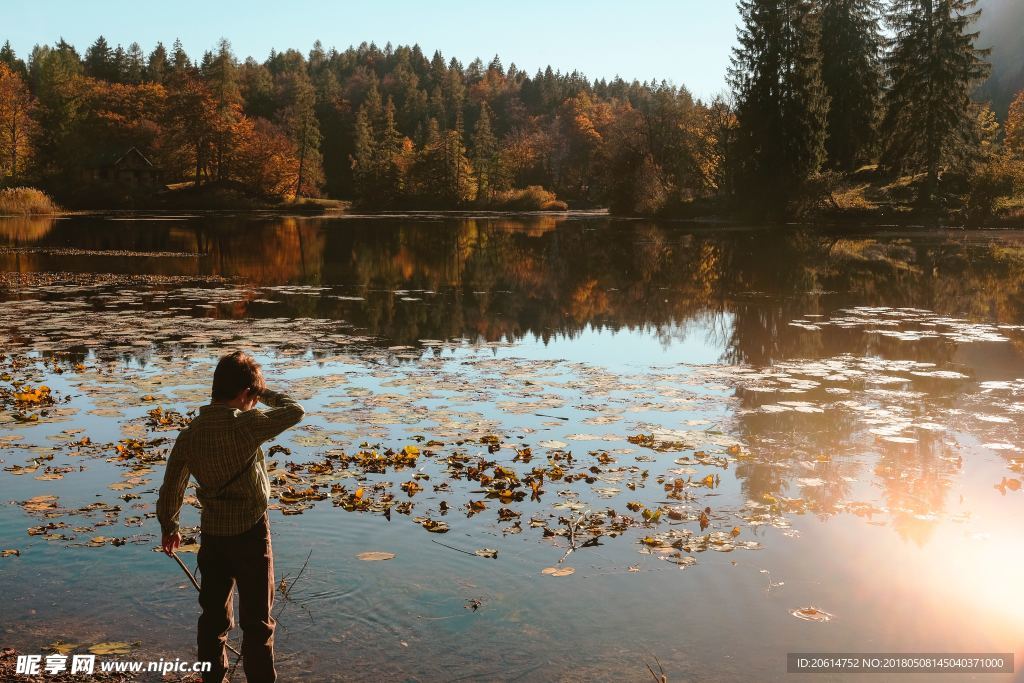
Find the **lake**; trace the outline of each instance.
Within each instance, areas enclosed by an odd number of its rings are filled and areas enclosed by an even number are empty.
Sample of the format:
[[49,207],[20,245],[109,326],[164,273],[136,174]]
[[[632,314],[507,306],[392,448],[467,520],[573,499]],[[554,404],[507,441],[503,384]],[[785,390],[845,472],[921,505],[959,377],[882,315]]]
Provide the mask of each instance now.
[[[195,592],[175,562],[157,552],[156,494],[171,441],[191,412],[207,401],[215,359],[228,348],[247,348],[263,363],[269,385],[295,396],[307,408],[305,423],[276,440],[268,458],[274,489],[271,512],[278,581],[278,668],[283,680],[648,680],[661,667],[670,681],[785,680],[789,652],[1024,652],[1024,527],[1020,525],[1024,398],[1024,233],[893,230],[843,234],[797,227],[743,228],[632,221],[583,213],[539,216],[424,214],[318,217],[247,214],[121,214],[0,220],[0,566],[5,596],[0,643],[26,652],[75,651],[110,642],[132,659],[194,658]],[[181,520],[193,528],[199,519],[190,488]]]

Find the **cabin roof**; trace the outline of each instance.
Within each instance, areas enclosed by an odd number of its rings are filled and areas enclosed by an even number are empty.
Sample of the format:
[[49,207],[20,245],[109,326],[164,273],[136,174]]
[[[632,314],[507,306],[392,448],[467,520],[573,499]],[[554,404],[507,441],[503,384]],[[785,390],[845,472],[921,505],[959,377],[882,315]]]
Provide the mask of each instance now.
[[138,164],[155,170],[156,167],[137,147],[133,146],[124,152],[107,152],[96,155],[87,165],[91,167],[101,168],[112,167],[116,167],[133,160]]

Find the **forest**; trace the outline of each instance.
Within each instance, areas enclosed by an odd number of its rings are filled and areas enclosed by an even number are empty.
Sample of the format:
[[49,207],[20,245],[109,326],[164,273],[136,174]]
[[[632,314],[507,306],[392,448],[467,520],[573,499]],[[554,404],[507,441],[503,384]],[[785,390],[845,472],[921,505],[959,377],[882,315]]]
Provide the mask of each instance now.
[[[349,199],[362,209],[552,209],[606,207],[614,214],[656,216],[754,215],[771,218],[813,215],[859,218],[940,215],[966,220],[1024,217],[1024,92],[1015,94],[1004,117],[974,97],[989,71],[990,50],[977,46],[977,0],[739,0],[740,24],[727,78],[729,90],[709,101],[698,100],[684,86],[665,81],[589,80],[584,74],[547,68],[532,75],[497,57],[465,63],[413,46],[366,43],[340,51],[316,43],[308,53],[273,50],[264,61],[236,56],[227,38],[202,55],[188,55],[179,41],[145,50],[137,43],[112,46],[101,36],[82,51],[62,39],[19,57],[7,42],[0,51],[0,187],[38,186],[68,208],[147,207],[158,196],[181,202],[234,197],[279,201],[321,197]],[[133,149],[146,174],[132,170],[133,183],[115,171]]]

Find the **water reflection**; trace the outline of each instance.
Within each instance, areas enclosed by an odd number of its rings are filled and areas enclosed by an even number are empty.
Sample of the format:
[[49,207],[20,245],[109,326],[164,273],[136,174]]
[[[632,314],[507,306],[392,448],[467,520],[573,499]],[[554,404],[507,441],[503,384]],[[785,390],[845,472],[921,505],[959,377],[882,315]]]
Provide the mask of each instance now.
[[[70,220],[0,219],[0,236],[7,245],[0,257],[0,269],[13,272],[56,271],[228,277],[255,287],[286,284],[338,286],[365,300],[316,301],[318,314],[345,318],[394,343],[467,335],[492,340],[532,334],[572,336],[587,325],[618,327],[662,326],[729,311],[734,315],[727,353],[730,360],[762,364],[781,357],[825,355],[835,346],[849,343],[845,335],[806,335],[788,325],[792,320],[849,304],[909,306],[1004,321],[1021,318],[1024,248],[1014,234],[995,238],[954,234],[839,239],[808,231],[711,231],[674,228],[643,222],[614,222],[600,218],[454,219],[439,221],[225,217],[166,219],[140,222],[92,217]],[[310,301],[288,300],[285,307],[310,306]],[[254,314],[246,306],[224,315]],[[864,352],[885,352],[871,347],[866,338]]]
[[[819,592],[853,643],[870,644],[874,628],[844,589],[859,581],[865,595],[878,589],[878,578],[855,568],[858,552],[878,567],[933,565],[927,586],[949,579],[952,568],[934,566],[952,542],[985,550],[964,538],[972,515],[1003,516],[1016,490],[991,486],[1022,474],[1018,447],[1024,362],[1020,353],[1024,236],[1008,233],[869,234],[838,238],[819,231],[712,229],[593,217],[322,218],[157,216],[155,221],[85,217],[34,225],[0,221],[0,269],[20,275],[0,282],[5,351],[41,351],[48,362],[38,372],[92,396],[101,411],[147,405],[145,395],[168,405],[193,401],[213,348],[247,339],[284,366],[279,375],[309,395],[324,423],[293,445],[295,462],[321,457],[323,448],[380,439],[398,447],[411,433],[453,441],[472,429],[537,443],[533,466],[544,465],[541,436],[575,451],[581,476],[563,499],[630,510],[637,518],[669,500],[684,523],[696,524],[706,504],[715,532],[727,537],[735,523],[740,544],[753,536],[759,548],[705,561],[722,575],[700,574],[728,609],[685,602],[701,623],[714,624],[728,611],[795,645],[819,636],[791,629],[788,604],[765,617],[761,566],[788,573],[789,595],[801,595],[802,557],[782,542],[801,533],[822,547],[850,564],[812,577]],[[680,617],[650,604],[671,602],[632,587],[608,595],[644,601],[651,613],[633,619],[638,641],[659,643]],[[646,544],[628,535],[604,539],[593,555],[625,572]],[[385,616],[366,603],[356,616],[365,626],[407,633],[410,620],[393,594]],[[359,516],[360,550],[375,548],[377,533],[400,533],[401,543],[422,543],[422,531]],[[507,654],[512,670],[527,673],[557,617],[544,616],[520,653]],[[512,570],[494,592],[518,597],[537,591],[532,564],[525,575]],[[348,533],[330,508],[300,518],[323,535]],[[667,455],[625,436],[653,433],[689,445]],[[517,538],[534,540],[523,556],[544,552],[525,514]],[[480,544],[505,542],[506,532],[482,525]],[[143,372],[123,378],[138,364],[177,383],[165,387]],[[676,573],[649,579],[679,592]],[[748,569],[756,581],[732,578],[726,565]],[[532,596],[515,608],[515,616],[529,622]],[[596,674],[623,671],[609,655]],[[653,525],[634,532],[659,536],[674,527]],[[974,566],[978,579],[1006,574],[1001,565],[988,574]],[[476,653],[453,635],[443,644]],[[1016,542],[1020,532],[1005,524],[999,532]],[[736,603],[737,583],[755,598]],[[480,352],[480,342],[515,341]],[[563,500],[552,490],[537,508]],[[957,623],[947,611],[934,629]],[[100,412],[86,421],[119,423]],[[334,585],[317,598],[339,598]],[[601,640],[588,630],[576,642]],[[674,353],[655,354],[651,340]],[[589,482],[595,473],[620,479]],[[598,498],[592,485],[614,491]],[[676,665],[694,655],[678,651]],[[585,589],[566,589],[582,601]]]

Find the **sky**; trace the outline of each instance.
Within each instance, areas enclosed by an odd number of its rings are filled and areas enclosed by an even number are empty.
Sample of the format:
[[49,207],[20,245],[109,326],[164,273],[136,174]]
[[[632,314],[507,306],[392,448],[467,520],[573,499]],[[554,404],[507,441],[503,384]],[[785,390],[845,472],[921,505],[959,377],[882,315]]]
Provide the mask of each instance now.
[[262,61],[272,49],[296,48],[306,54],[315,40],[340,50],[364,42],[376,42],[379,46],[418,43],[429,58],[436,49],[467,64],[478,55],[486,63],[497,53],[506,67],[512,62],[531,73],[548,65],[564,71],[579,70],[590,78],[665,79],[687,87],[695,96],[708,99],[725,90],[725,75],[738,17],[733,0],[518,0],[503,2],[452,0],[364,0],[360,2],[349,0],[179,0],[150,3],[131,0],[3,0],[3,22],[0,26],[0,43],[8,39],[19,56],[26,58],[34,44],[53,43],[62,37],[82,52],[101,34],[112,45],[139,42],[147,55],[158,40],[169,46],[178,37],[191,57],[199,56],[225,36],[240,59],[250,55]]

